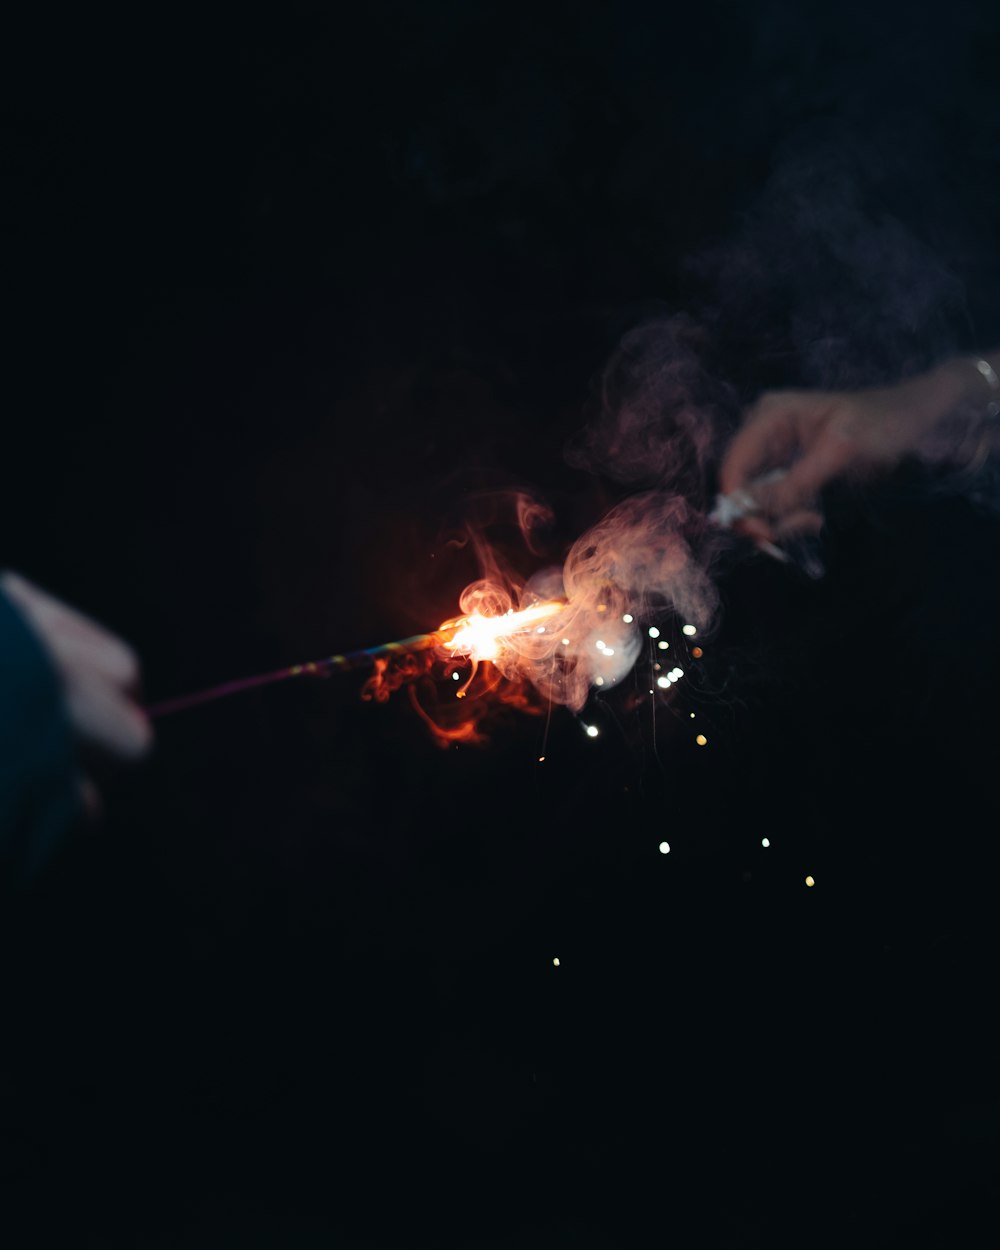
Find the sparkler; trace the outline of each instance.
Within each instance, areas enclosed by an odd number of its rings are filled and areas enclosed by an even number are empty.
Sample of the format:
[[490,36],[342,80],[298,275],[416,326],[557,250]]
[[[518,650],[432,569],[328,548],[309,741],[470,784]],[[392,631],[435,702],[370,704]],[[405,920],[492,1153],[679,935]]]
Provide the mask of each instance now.
[[[728,495],[718,495],[714,509],[709,516],[709,520],[721,528],[729,530],[736,521],[758,513],[759,507],[751,489],[740,489]],[[789,554],[773,543],[765,540],[758,540],[758,548],[780,562],[790,563]],[[786,476],[787,470],[779,468],[767,473],[755,480],[752,487],[759,487],[777,482]]]
[[333,673],[368,668],[380,660],[437,649],[452,658],[469,658],[475,662],[497,659],[509,639],[544,628],[541,623],[555,615],[566,606],[564,600],[553,600],[534,604],[520,611],[510,610],[501,616],[487,616],[477,612],[446,621],[437,630],[390,642],[231,681],[197,692],[163,701],[147,708],[147,715],[154,720],[255,688],[303,676],[328,676]]

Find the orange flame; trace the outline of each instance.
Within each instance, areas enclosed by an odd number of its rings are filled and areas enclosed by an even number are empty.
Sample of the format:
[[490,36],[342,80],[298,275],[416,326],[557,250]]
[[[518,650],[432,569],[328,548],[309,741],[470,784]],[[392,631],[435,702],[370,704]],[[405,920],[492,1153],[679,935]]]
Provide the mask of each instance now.
[[[432,650],[376,660],[374,673],[365,684],[361,697],[382,702],[403,685],[408,686],[412,705],[431,730],[440,746],[456,743],[482,743],[487,740],[479,724],[501,705],[532,714],[543,710],[534,690],[516,671],[518,657],[526,649],[547,645],[548,623],[567,609],[564,598],[540,601],[519,610],[505,606],[511,602],[506,593],[484,583],[474,583],[463,596],[463,605],[473,610],[444,622],[436,632],[437,644]],[[460,687],[446,690],[438,683],[421,683],[436,659],[445,660],[447,673],[458,682],[460,670],[467,670]],[[505,660],[510,662],[510,671],[501,673],[496,664],[506,669]],[[424,698],[416,692],[420,683]]]

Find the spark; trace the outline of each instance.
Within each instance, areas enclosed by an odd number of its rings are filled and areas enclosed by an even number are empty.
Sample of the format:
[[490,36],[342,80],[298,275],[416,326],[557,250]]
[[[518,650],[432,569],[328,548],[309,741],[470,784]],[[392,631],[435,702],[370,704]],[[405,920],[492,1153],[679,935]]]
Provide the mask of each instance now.
[[588,737],[595,738],[599,735],[599,731],[596,725],[590,725],[586,727],[586,733]]
[[702,734],[698,734],[695,740],[698,746],[705,746],[707,743],[707,738]]
[[651,626],[648,630],[648,636],[653,639],[658,638],[660,634],[660,630],[656,626]]
[[624,613],[621,620],[625,623],[632,623],[634,619],[633,615],[630,613]]
[[766,848],[770,846],[770,841],[767,837],[761,838],[761,843],[762,847]]
[[669,649],[669,643],[665,640],[660,640],[657,645],[660,650],[665,650]]
[[687,636],[694,636],[697,632],[696,626],[689,624],[685,624],[682,628],[682,632]]
[[662,841],[659,845],[659,850],[661,854],[668,854],[671,848],[668,842]]
[[556,957],[552,959],[553,966],[558,967],[560,966],[560,958]]
[[660,676],[657,680],[657,686],[663,689],[665,689],[672,685],[672,682],[669,676]]
[[815,884],[815,879],[811,875],[807,875],[805,879],[806,886],[812,888]]

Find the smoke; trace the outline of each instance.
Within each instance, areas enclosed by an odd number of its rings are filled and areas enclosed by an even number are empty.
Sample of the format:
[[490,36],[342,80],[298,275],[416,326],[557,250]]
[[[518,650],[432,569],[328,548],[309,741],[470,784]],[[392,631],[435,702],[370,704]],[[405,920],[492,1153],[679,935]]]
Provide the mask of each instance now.
[[689,315],[682,314],[645,323],[626,333],[602,375],[600,411],[567,448],[567,461],[575,467],[605,476],[627,486],[655,486],[681,493],[696,506],[705,507],[710,476],[736,409],[733,391],[710,375],[698,352],[705,347],[706,333]]
[[842,389],[896,381],[954,352],[969,332],[964,284],[929,239],[945,233],[937,221],[902,216],[904,207],[928,200],[920,184],[928,177],[927,164],[916,162],[921,178],[897,156],[894,131],[868,139],[844,124],[820,123],[804,127],[783,145],[767,183],[731,238],[689,260],[688,269],[705,283],[706,312],[750,365],[764,363],[758,374],[764,384]]
[[[964,284],[929,238],[949,233],[902,214],[900,206],[912,201],[914,167],[924,179],[929,171],[904,144],[895,160],[891,125],[868,138],[855,127],[829,122],[803,128],[785,144],[762,191],[741,215],[728,239],[701,252],[683,265],[699,286],[687,312],[638,325],[624,336],[602,374],[597,412],[567,447],[569,465],[608,481],[623,496],[572,545],[561,568],[549,568],[500,598],[490,580],[477,584],[474,599],[504,609],[564,596],[567,607],[545,630],[516,639],[499,663],[504,676],[528,678],[545,697],[578,710],[595,686],[614,687],[627,675],[641,654],[643,625],[671,613],[705,631],[718,615],[717,558],[733,544],[706,521],[714,499],[716,468],[744,404],[771,387],[846,389],[897,382],[962,349],[970,332]],[[731,381],[720,380],[715,362],[722,360]],[[948,450],[937,447],[927,454],[946,460]]]
[[[566,607],[541,630],[513,636],[496,662],[505,678],[530,680],[545,699],[580,710],[594,687],[613,688],[630,672],[640,653],[644,626],[671,613],[703,631],[711,626],[719,599],[710,569],[725,539],[710,528],[705,515],[714,487],[715,464],[733,420],[734,402],[731,390],[708,375],[695,348],[699,330],[688,316],[678,316],[641,325],[627,333],[602,374],[598,412],[568,447],[569,464],[632,489],[571,544],[562,567],[543,568],[518,589],[494,547],[473,535],[482,574],[462,595],[461,611],[495,616],[554,599],[565,599]],[[512,498],[527,548],[533,552],[536,529],[551,522],[551,511],[521,492]]]

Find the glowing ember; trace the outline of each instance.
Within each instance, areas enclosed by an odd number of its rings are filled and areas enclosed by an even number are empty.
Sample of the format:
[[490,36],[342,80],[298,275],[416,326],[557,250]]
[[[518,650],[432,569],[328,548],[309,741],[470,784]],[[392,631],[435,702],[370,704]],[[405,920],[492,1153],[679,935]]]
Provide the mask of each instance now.
[[454,656],[466,656],[476,661],[494,661],[501,656],[506,641],[516,635],[533,632],[543,632],[544,628],[538,624],[559,613],[566,605],[560,599],[532,605],[520,611],[510,611],[500,616],[487,616],[478,612],[446,622],[440,628],[440,633],[451,635],[441,640],[441,647]]

